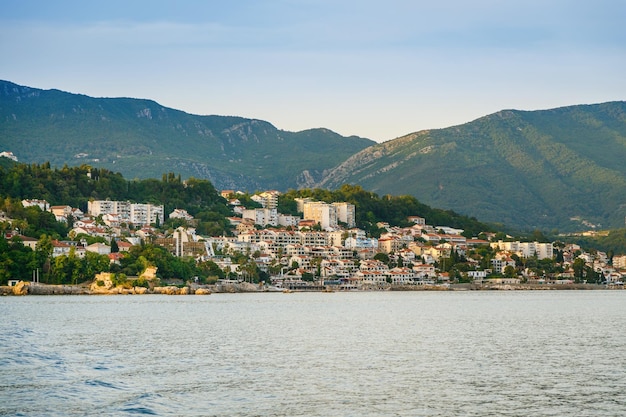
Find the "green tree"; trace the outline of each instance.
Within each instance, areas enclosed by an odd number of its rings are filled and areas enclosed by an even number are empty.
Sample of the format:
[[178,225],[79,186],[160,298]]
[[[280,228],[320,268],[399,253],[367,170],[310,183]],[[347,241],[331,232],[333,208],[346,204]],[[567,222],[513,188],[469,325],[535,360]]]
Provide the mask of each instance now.
[[504,276],[509,278],[513,278],[516,276],[516,272],[515,267],[511,266],[512,265],[507,265],[504,269]]
[[377,260],[386,264],[387,265],[389,264],[390,260],[390,258],[388,254],[381,252],[380,252],[375,255],[374,256],[374,260]]
[[584,272],[585,265],[585,261],[581,258],[576,258],[572,266],[574,273],[575,281],[578,282],[582,281]]
[[111,245],[110,247],[111,253],[118,253],[119,251],[119,247],[116,239],[111,239]]

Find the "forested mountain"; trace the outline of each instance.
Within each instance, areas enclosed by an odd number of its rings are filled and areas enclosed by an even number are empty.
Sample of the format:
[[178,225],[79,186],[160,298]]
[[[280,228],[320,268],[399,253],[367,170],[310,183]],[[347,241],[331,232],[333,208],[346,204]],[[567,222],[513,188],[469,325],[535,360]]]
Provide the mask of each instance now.
[[359,137],[343,137],[325,129],[314,129],[296,133],[283,131],[264,121],[224,116],[197,116],[164,107],[153,101],[127,98],[95,98],[53,90],[42,90],[0,81],[0,150],[12,151],[22,162],[50,163],[54,167],[88,165],[121,173],[127,178],[159,178],[163,172],[209,180],[217,189],[255,190],[313,188],[339,189],[343,184],[356,184],[381,195],[411,195],[430,206],[447,209],[491,223],[500,223],[512,228],[569,231],[584,229],[623,227],[626,214],[626,109],[626,102],[574,106],[542,111],[504,110],[460,126],[417,132],[380,144]]
[[233,188],[253,191],[259,189],[284,189],[308,186],[320,179],[324,170],[331,168],[355,153],[373,144],[371,140],[355,137],[343,137],[326,129],[313,129],[300,132],[283,131],[264,121],[237,117],[215,116],[199,116],[164,107],[153,101],[127,98],[96,98],[53,90],[44,90],[17,85],[6,81],[0,81],[0,150],[12,151],[21,162],[34,163],[50,162],[54,166],[89,164],[119,172],[128,178],[159,178],[163,172],[175,172],[184,178],[191,177],[209,179],[218,189]]
[[335,188],[347,183],[356,183],[373,192],[412,195],[432,206],[447,208],[476,217],[483,221],[500,223],[521,228],[565,231],[593,227],[623,227],[626,214],[626,108],[626,102],[611,102],[602,104],[573,106],[542,111],[501,111],[466,124],[443,129],[422,131],[367,148],[329,172],[317,186]]

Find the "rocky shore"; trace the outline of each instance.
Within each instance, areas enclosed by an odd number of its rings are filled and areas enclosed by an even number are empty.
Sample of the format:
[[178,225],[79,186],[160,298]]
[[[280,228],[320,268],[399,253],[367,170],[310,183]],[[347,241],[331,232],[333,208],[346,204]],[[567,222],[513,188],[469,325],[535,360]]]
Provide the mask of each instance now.
[[207,286],[202,286],[198,285],[178,287],[179,286],[156,286],[152,288],[148,288],[136,286],[113,286],[108,288],[101,286],[97,286],[73,285],[53,285],[20,281],[16,286],[0,286],[0,295],[6,296],[9,295],[131,295],[154,294],[179,295],[210,295],[213,291]]

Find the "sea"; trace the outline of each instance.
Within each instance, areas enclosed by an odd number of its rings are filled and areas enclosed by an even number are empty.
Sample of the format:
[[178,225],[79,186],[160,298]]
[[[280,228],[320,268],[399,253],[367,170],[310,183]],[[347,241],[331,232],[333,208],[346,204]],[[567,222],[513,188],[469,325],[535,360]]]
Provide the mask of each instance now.
[[213,294],[206,296],[129,295],[111,296],[32,296],[0,298],[0,415],[7,416],[558,416],[626,416],[626,291],[455,291]]

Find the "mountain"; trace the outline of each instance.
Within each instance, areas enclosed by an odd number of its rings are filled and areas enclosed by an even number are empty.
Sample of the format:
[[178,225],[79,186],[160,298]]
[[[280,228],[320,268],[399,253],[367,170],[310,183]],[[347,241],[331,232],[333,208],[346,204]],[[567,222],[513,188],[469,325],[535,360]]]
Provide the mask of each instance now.
[[0,81],[0,150],[12,151],[21,162],[40,163],[48,161],[54,166],[87,164],[96,167],[103,167],[121,173],[128,178],[158,178],[168,172],[210,180],[217,188],[240,189],[253,191],[259,189],[285,189],[311,185],[321,179],[323,172],[337,165],[355,153],[373,144],[371,140],[358,137],[343,137],[327,129],[313,129],[300,132],[283,131],[264,121],[238,117],[218,116],[199,116],[164,107],[151,100],[124,98],[96,98],[54,90],[44,90],[22,86],[6,81]]
[[327,173],[316,186],[333,189],[345,183],[355,183],[373,192],[412,195],[428,205],[450,209],[460,213],[477,217],[482,221],[499,223],[520,228],[565,231],[593,227],[623,227],[626,212],[626,101],[589,105],[580,105],[540,111],[504,110],[462,125],[443,129],[421,131],[364,149]]
[[540,111],[504,110],[460,126],[416,132],[381,144],[359,137],[344,137],[326,129],[313,129],[300,132],[282,131],[265,121],[231,116],[199,116],[164,107],[151,100],[124,98],[96,98],[54,90],[40,90],[0,80],[0,151],[11,151],[24,163],[42,163],[48,161],[54,166],[86,164],[122,173],[126,178],[159,178],[166,172],[210,180],[216,188],[247,190],[313,188],[339,189],[343,184],[357,184],[374,193],[413,196],[429,206],[447,209],[491,223],[499,223],[513,228],[570,231],[593,227],[623,227],[626,209],[626,102],[580,105]]

